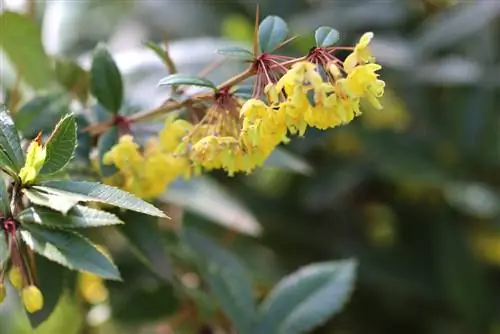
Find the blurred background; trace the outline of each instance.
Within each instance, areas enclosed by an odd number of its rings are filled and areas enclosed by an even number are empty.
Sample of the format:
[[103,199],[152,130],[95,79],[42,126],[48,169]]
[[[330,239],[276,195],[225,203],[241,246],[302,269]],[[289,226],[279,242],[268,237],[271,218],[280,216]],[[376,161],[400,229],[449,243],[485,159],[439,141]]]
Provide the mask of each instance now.
[[[176,222],[210,235],[237,255],[249,269],[255,287],[263,295],[284,275],[312,262],[353,257],[359,259],[359,273],[354,295],[343,311],[315,333],[424,333],[437,334],[500,333],[500,0],[260,0],[261,17],[278,14],[288,22],[291,35],[301,35],[282,52],[288,55],[304,55],[314,43],[314,29],[324,24],[340,31],[342,45],[353,45],[366,30],[375,32],[372,47],[387,85],[381,112],[365,108],[363,116],[349,125],[324,132],[308,130],[305,138],[296,138],[281,152],[273,156],[267,166],[248,176],[227,177],[217,172],[189,183],[180,182],[173,185],[163,198]],[[168,48],[181,73],[195,74],[220,57],[215,51],[220,47],[251,44],[256,2],[251,0],[89,0],[67,1],[48,0],[32,2],[42,33],[43,46],[49,55],[75,60],[88,70],[90,53],[99,41],[106,41],[126,81],[126,100],[131,112],[154,107],[167,98],[169,91],[157,88],[158,80],[168,74],[160,60],[142,44],[146,41],[161,42],[168,38]],[[128,254],[118,251],[117,262],[124,274],[126,284],[108,284],[103,297],[82,308],[69,302],[56,310],[69,324],[44,330],[49,333],[172,333],[173,323],[180,328],[186,323],[205,324],[178,333],[215,333],[217,326],[201,314],[211,308],[212,296],[193,297],[196,313],[188,301],[177,308],[161,306],[168,297],[162,296],[163,287],[144,278],[133,280],[142,265]],[[183,248],[174,241],[166,243],[171,261],[185,270],[182,283],[197,286],[200,277],[185,268]],[[17,79],[8,59],[2,53],[0,101],[6,99]],[[225,65],[207,76],[220,83],[244,67],[230,59]],[[17,333],[6,324],[14,319],[12,307],[0,306],[0,333]],[[30,6],[24,0],[0,0],[2,9],[24,11]],[[163,226],[164,241],[172,238],[168,226]],[[28,97],[36,93],[29,87],[20,85]],[[136,129],[153,131],[155,124]]]

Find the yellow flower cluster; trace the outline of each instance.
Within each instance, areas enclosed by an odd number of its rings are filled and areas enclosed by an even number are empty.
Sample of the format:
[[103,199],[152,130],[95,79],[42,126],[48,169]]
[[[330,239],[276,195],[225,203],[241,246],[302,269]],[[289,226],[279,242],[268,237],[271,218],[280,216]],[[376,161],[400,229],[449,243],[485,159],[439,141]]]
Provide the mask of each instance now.
[[123,136],[117,145],[104,156],[104,163],[113,164],[119,169],[124,189],[144,198],[154,197],[166,189],[169,183],[182,175],[188,177],[193,173],[197,174],[204,170],[223,169],[230,175],[239,172],[249,172],[263,163],[280,143],[286,141],[288,134],[303,136],[308,126],[326,130],[347,123],[360,113],[360,100],[364,98],[376,108],[382,108],[378,98],[382,96],[385,85],[376,72],[382,68],[376,63],[367,47],[374,34],[368,33],[364,35],[343,64],[339,60],[320,65],[307,61],[296,62],[276,83],[269,83],[265,88],[267,102],[255,98],[242,102],[228,94],[216,96],[214,105],[208,109],[201,121],[195,125],[182,119],[168,120],[158,139],[150,141],[142,152],[131,136]]

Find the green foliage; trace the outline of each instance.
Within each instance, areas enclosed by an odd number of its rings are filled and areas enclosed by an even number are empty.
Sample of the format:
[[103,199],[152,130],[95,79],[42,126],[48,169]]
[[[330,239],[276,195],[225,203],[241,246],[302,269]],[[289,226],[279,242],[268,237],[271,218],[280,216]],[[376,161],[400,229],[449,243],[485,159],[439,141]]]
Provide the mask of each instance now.
[[0,145],[1,149],[4,154],[2,154],[2,165],[5,164],[5,168],[18,172],[22,166],[24,162],[24,155],[22,151],[18,134],[8,110],[2,105],[0,105]]
[[0,25],[2,28],[2,33],[0,37],[0,47],[8,56],[10,60],[16,67],[22,78],[36,90],[46,88],[53,79],[53,73],[51,70],[50,59],[46,54],[42,45],[40,28],[31,19],[18,13],[7,11],[3,11],[0,15]]
[[101,174],[105,177],[111,176],[117,172],[117,168],[113,165],[105,164],[103,162],[104,155],[118,142],[119,136],[119,130],[117,126],[113,126],[100,136],[97,144],[99,163],[99,167]]
[[9,199],[10,199],[6,185],[4,180],[0,178],[0,211],[2,214],[6,214],[10,212],[10,203]]
[[260,23],[258,33],[258,39],[261,52],[266,53],[271,52],[277,47],[284,41],[288,34],[288,27],[286,22],[281,18],[277,16],[268,16]]
[[172,74],[164,78],[159,81],[158,86],[186,85],[190,85],[210,88],[212,89],[216,89],[216,85],[208,79],[200,77],[190,76],[185,75],[181,74]]
[[7,261],[9,257],[9,248],[7,242],[6,234],[2,229],[0,232],[0,267],[3,267],[5,261]]
[[232,58],[236,58],[236,59],[249,61],[253,59],[253,55],[251,51],[245,48],[241,47],[233,46],[235,47],[231,47],[221,48],[217,49],[217,53],[222,54],[220,55],[227,56]]
[[69,92],[76,96],[80,102],[85,103],[88,99],[90,88],[90,74],[86,71],[74,61],[67,59],[55,59],[55,69],[54,69],[57,81]]
[[340,39],[340,35],[338,31],[332,28],[324,26],[323,26],[316,29],[315,34],[316,46],[319,47],[328,47],[333,45]]
[[77,127],[74,115],[69,114],[62,118],[60,121],[55,127],[46,144],[47,152],[47,156],[40,174],[52,174],[57,172],[64,168],[69,163],[73,156],[77,143]]
[[91,92],[100,104],[106,108],[110,113],[118,113],[122,106],[123,100],[123,84],[121,75],[118,68],[111,55],[104,44],[99,44],[94,51],[91,69]]

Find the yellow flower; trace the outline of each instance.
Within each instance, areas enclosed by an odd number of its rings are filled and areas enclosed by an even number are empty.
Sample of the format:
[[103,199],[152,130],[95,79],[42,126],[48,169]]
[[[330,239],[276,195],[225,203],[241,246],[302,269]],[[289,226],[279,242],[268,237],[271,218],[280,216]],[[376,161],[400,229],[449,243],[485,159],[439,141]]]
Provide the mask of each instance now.
[[323,81],[320,75],[317,71],[317,66],[310,62],[306,61],[302,61],[295,64],[282,76],[276,85],[277,91],[281,91],[284,87],[286,93],[289,95],[294,92],[295,88],[299,88],[302,92],[306,92],[319,86]]
[[25,165],[20,169],[19,176],[23,184],[28,184],[34,181],[38,175],[45,161],[46,157],[46,148],[42,145],[41,140],[41,132],[30,144],[27,151]]
[[344,69],[348,72],[353,69],[356,65],[361,64],[370,63],[374,61],[371,51],[369,50],[368,45],[375,35],[371,32],[367,32],[361,36],[360,40],[356,45],[353,52],[348,56],[344,62]]
[[30,285],[22,290],[21,296],[24,305],[26,309],[29,313],[35,313],[43,308],[44,300],[43,296],[40,290],[34,285]]
[[375,109],[382,109],[382,106],[378,100],[384,93],[385,82],[378,79],[378,74],[374,73],[382,68],[377,64],[367,64],[363,65],[357,66],[350,71],[346,79],[347,88],[348,92],[358,97],[365,97]]

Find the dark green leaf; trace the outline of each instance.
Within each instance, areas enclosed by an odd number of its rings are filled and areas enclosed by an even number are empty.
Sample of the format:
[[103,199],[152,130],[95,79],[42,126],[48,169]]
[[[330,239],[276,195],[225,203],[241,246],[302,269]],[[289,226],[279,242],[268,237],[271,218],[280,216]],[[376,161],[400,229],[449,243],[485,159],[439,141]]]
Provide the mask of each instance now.
[[48,260],[41,256],[35,254],[35,264],[37,271],[37,287],[43,292],[44,302],[43,308],[39,311],[33,314],[28,314],[28,317],[33,328],[36,328],[42,324],[52,313],[64,290],[65,273],[66,269],[53,262]]
[[120,280],[120,275],[116,267],[109,258],[100,251],[95,246],[82,236],[72,231],[59,230],[46,228],[33,224],[24,224],[21,233],[24,243],[37,253],[72,270],[85,271],[92,273],[107,279]]
[[8,260],[9,256],[9,249],[6,237],[8,237],[7,236],[4,230],[0,230],[0,268],[3,268],[4,262]]
[[216,89],[216,85],[208,79],[199,77],[191,76],[180,74],[172,74],[164,78],[159,81],[158,86],[169,85],[188,85],[206,87],[213,89]]
[[88,121],[85,116],[80,114],[76,116],[77,130],[77,146],[75,152],[75,160],[86,162],[89,162],[90,158],[90,153],[93,147],[93,138],[88,132],[84,132],[83,129],[84,129],[91,124]]
[[260,311],[261,318],[258,325],[258,333],[296,334],[306,332],[323,323],[330,317],[340,311],[348,300],[353,290],[357,263],[351,259],[347,261],[319,263],[304,267],[281,280],[261,306]]
[[47,181],[38,186],[34,186],[34,188],[50,193],[83,202],[99,202],[134,211],[163,218],[167,216],[160,210],[151,204],[135,196],[117,188],[110,186],[94,182],[78,181]]
[[43,174],[52,174],[64,168],[70,161],[73,157],[74,152],[76,148],[77,130],[75,118],[72,114],[65,116],[56,126],[49,139],[46,144],[47,154],[46,160],[40,173]]
[[125,235],[137,255],[150,269],[161,277],[167,280],[172,280],[172,274],[170,261],[167,256],[164,239],[158,225],[158,219],[154,217],[134,212],[129,211],[119,216],[127,223],[119,227],[120,231]]
[[229,47],[217,49],[217,53],[234,58],[240,59],[243,60],[252,60],[254,57],[251,51],[245,48],[241,47],[233,46],[234,47]]
[[64,115],[68,113],[69,109],[70,98],[63,92],[56,92],[36,96],[25,104],[17,111],[13,117],[17,128],[26,138],[34,138],[40,131],[45,132],[50,132],[59,119]]
[[201,260],[205,279],[207,280],[213,293],[217,296],[223,309],[231,319],[241,334],[250,333],[255,320],[255,305],[253,295],[251,282],[247,270],[234,255],[217,244],[209,238],[190,228],[184,228],[182,231],[182,236],[185,241]]
[[0,169],[12,177],[16,177],[17,175],[16,169],[13,162],[11,160],[4,149],[0,147]]
[[0,148],[2,148],[12,163],[12,167],[17,173],[24,164],[24,155],[20,144],[20,140],[16,129],[14,123],[8,110],[4,106],[0,104]]
[[338,31],[332,28],[324,26],[323,26],[316,29],[315,34],[316,46],[324,48],[324,47],[328,47],[333,45],[338,41],[340,36]]
[[308,163],[301,157],[281,148],[276,148],[271,154],[265,162],[265,166],[277,168],[285,170],[289,170],[297,173],[307,175],[311,175],[312,171],[313,171],[311,165]]
[[66,215],[60,214],[62,213],[43,207],[31,207],[24,210],[18,215],[18,219],[23,223],[35,223],[57,228],[83,228],[123,224],[123,223],[116,215],[103,211],[87,207],[80,205],[76,205],[68,211]]
[[69,92],[75,96],[83,103],[87,101],[90,89],[90,74],[86,71],[75,62],[71,60],[61,59],[55,59],[55,70],[56,78],[61,85]]
[[65,214],[80,201],[78,198],[75,198],[60,196],[58,194],[43,192],[45,191],[39,191],[35,189],[23,189],[23,192],[31,203],[37,205],[49,208]]
[[0,174],[0,213],[3,213],[3,216],[7,216],[5,215],[10,212],[10,198],[8,192],[8,190],[4,179]]
[[49,58],[46,54],[43,47],[41,39],[41,32],[36,22],[28,17],[19,13],[4,11],[0,16],[0,25],[1,29],[0,42],[0,46],[7,55],[11,61],[16,67],[21,76],[25,81],[36,89],[47,88],[48,84],[53,80],[53,75]]
[[284,41],[288,34],[288,30],[287,23],[281,18],[277,16],[268,16],[260,23],[258,35],[259,39],[259,44],[261,52],[265,53],[273,51],[280,43]]
[[94,51],[91,69],[91,91],[101,105],[107,108],[108,111],[114,113],[118,113],[122,105],[123,99],[123,84],[121,75],[117,66],[111,55],[104,44],[99,44]]
[[108,177],[114,174],[119,170],[113,165],[108,165],[103,163],[103,157],[114,145],[118,143],[119,137],[119,128],[115,126],[110,128],[104,133],[99,137],[98,144],[98,156],[101,175],[104,177]]

